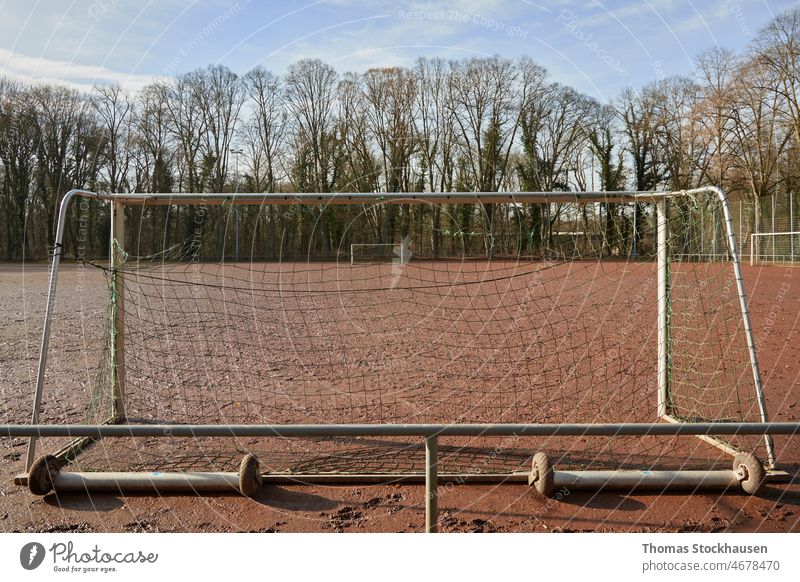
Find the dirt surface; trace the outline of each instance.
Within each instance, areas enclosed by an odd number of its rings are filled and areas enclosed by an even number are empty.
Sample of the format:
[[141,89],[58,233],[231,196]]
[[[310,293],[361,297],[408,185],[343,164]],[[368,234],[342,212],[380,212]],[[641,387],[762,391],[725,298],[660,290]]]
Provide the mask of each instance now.
[[[177,496],[166,497],[101,495],[37,497],[12,483],[12,477],[23,470],[26,442],[1,439],[0,448],[0,531],[82,532],[213,531],[421,531],[424,526],[424,493],[420,485],[370,486],[266,486],[256,499],[227,496],[205,497]],[[526,486],[513,484],[442,486],[439,496],[442,531],[800,531],[800,439],[776,438],[777,455],[794,482],[770,485],[760,497],[752,498],[737,494],[707,494],[629,495],[609,492],[593,494],[564,491],[559,499],[545,499]],[[43,416],[64,423],[82,421],[79,403],[84,402],[95,378],[86,372],[94,367],[106,306],[102,272],[66,265],[60,274],[57,310],[60,315],[51,343],[62,348],[53,351],[47,379],[54,391],[45,402]],[[775,420],[799,420],[800,398],[800,270],[789,266],[744,267],[770,415]],[[0,423],[29,422],[48,276],[46,265],[0,265]]]

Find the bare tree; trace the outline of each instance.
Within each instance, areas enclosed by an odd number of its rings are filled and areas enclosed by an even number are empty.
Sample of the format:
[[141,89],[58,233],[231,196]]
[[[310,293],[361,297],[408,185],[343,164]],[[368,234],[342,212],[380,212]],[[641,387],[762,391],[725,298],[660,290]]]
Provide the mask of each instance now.
[[475,188],[479,191],[497,191],[505,176],[508,168],[508,160],[517,130],[521,109],[518,103],[518,81],[520,73],[511,60],[492,57],[453,63],[450,84],[451,100],[462,153],[467,162]]
[[195,192],[203,190],[204,186],[202,178],[200,154],[206,131],[206,118],[202,109],[202,80],[198,71],[181,75],[167,85],[165,104],[168,115],[168,125],[177,143],[177,160],[178,183],[182,191]]
[[697,108],[697,120],[700,127],[700,136],[707,148],[708,162],[703,168],[701,179],[719,185],[725,184],[732,166],[731,150],[733,137],[731,113],[733,85],[737,69],[737,58],[731,51],[716,47],[703,53],[698,57],[697,75],[703,91],[703,97]]
[[[377,145],[381,162],[385,190],[389,192],[408,192],[413,182],[412,157],[417,149],[416,129],[413,117],[413,105],[417,89],[413,73],[402,68],[369,69],[363,77],[362,87],[367,123],[372,138]],[[393,242],[396,217],[400,211],[400,236],[408,235],[409,214],[410,210],[408,205],[396,206],[390,205],[381,208],[380,218],[381,224],[381,235],[380,242]]]
[[162,83],[155,83],[145,87],[138,96],[138,103],[134,110],[134,124],[136,133],[135,179],[137,191],[164,192],[171,192],[174,186],[173,165],[175,156],[171,139],[172,135],[168,105],[170,89]]
[[[250,175],[249,189],[260,192],[275,192],[283,176],[281,161],[286,123],[286,114],[281,97],[282,86],[280,77],[258,65],[244,76],[244,86],[249,102],[249,119],[245,122],[242,141],[245,145]],[[274,207],[270,205],[265,218],[267,226],[266,241],[266,251],[268,256],[276,256],[278,252],[278,217]]]
[[776,16],[760,32],[754,43],[753,50],[754,54],[753,58],[771,74],[764,87],[779,94],[792,122],[792,128],[796,142],[800,145],[800,8],[793,8]]
[[[522,151],[521,161],[518,167],[522,189],[536,191],[569,191],[571,176],[575,169],[575,152],[584,146],[588,136],[585,130],[585,121],[593,109],[593,102],[571,88],[555,83],[545,87],[527,102],[520,119]],[[548,247],[552,239],[552,228],[560,216],[563,206],[558,204],[531,205],[531,240],[540,247]]]
[[300,61],[290,66],[285,79],[285,103],[293,124],[294,137],[298,144],[307,149],[310,157],[310,186],[317,192],[330,192],[336,177],[336,158],[338,154],[338,141],[336,133],[336,89],[338,76],[333,68],[317,59]]
[[628,152],[631,157],[631,166],[634,189],[638,191],[654,190],[665,177],[665,171],[659,153],[659,145],[656,125],[657,121],[655,86],[651,85],[641,92],[628,89],[623,91],[617,106],[618,110],[628,142]]
[[[415,65],[414,72],[417,87],[416,98],[414,105],[420,174],[422,178],[422,190],[426,187],[432,191],[451,191],[453,181],[455,132],[454,108],[450,105],[448,86],[449,69],[445,60],[420,58]],[[440,256],[442,249],[442,207],[436,206],[431,209],[431,247],[434,257]]]
[[756,225],[760,223],[762,198],[775,192],[780,184],[781,176],[779,171],[780,159],[788,145],[793,132],[787,131],[782,116],[783,95],[771,89],[775,82],[774,71],[767,67],[758,58],[741,62],[734,80],[735,91],[731,94],[732,102],[729,113],[732,124],[732,155],[735,166],[734,183],[738,182],[753,199]]
[[246,125],[244,141],[247,145],[253,190],[260,192],[274,192],[281,176],[280,154],[283,147],[284,132],[286,124],[286,115],[281,98],[281,81],[278,76],[259,65],[244,76],[244,85],[251,107],[249,120]]
[[213,65],[202,71],[198,71],[197,79],[200,85],[198,93],[200,110],[203,118],[204,133],[202,143],[204,173],[208,176],[208,181],[211,189],[220,192],[224,191],[228,173],[229,157],[231,146],[243,101],[243,87],[239,77],[223,65]]
[[31,89],[32,98],[36,108],[40,139],[38,143],[37,154],[38,161],[34,192],[31,203],[36,206],[40,205],[50,232],[47,239],[50,240],[54,232],[58,206],[64,193],[71,188],[76,186],[73,173],[75,160],[71,158],[73,141],[76,137],[80,118],[83,114],[86,103],[76,91],[57,86],[38,86]]
[[707,148],[701,136],[701,128],[697,121],[698,104],[702,101],[702,88],[692,80],[684,77],[670,77],[653,86],[651,95],[654,107],[656,136],[658,141],[657,151],[661,159],[667,187],[672,190],[689,189],[700,185],[702,177],[706,173],[710,159]]
[[[342,145],[341,188],[348,191],[365,192],[380,192],[382,179],[382,166],[374,146],[367,111],[368,107],[362,86],[363,80],[362,75],[347,72],[338,86],[338,98],[340,106],[338,123],[339,127],[338,131]],[[379,232],[375,231],[374,241],[379,243]]]
[[103,130],[105,155],[103,164],[107,181],[107,188],[113,192],[123,191],[127,185],[127,176],[130,164],[132,149],[132,103],[127,95],[117,83],[113,85],[95,85],[91,103]]
[[[453,109],[462,163],[468,175],[462,181],[476,191],[497,191],[505,178],[508,170],[508,161],[518,128],[521,111],[518,101],[520,69],[510,60],[492,56],[491,58],[475,58],[450,64],[452,71],[449,85],[451,105]],[[485,252],[491,257],[494,245],[494,205],[489,205],[482,209]],[[465,230],[469,230],[469,223],[463,225]]]
[[[337,133],[337,106],[336,91],[338,76],[333,68],[317,59],[300,60],[290,66],[285,77],[285,102],[290,118],[294,141],[295,159],[292,178],[298,191],[330,192],[335,184],[339,167],[339,137]],[[328,223],[329,218],[321,208],[319,220],[320,234],[323,255],[327,255],[330,247]],[[301,222],[304,214],[299,213]],[[304,230],[301,224],[301,235]]]
[[2,190],[0,222],[3,226],[2,255],[7,260],[22,258],[31,251],[31,236],[25,237],[26,218],[29,211],[28,206],[35,180],[38,163],[37,155],[40,137],[40,131],[37,121],[36,105],[28,91],[19,85],[0,79],[0,163],[2,167]]

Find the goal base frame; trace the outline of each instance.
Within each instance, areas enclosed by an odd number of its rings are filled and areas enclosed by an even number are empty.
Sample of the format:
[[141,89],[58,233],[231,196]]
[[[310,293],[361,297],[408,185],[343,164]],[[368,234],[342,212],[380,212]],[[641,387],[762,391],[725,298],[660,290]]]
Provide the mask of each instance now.
[[[259,488],[268,485],[286,484],[295,485],[410,484],[425,483],[425,532],[432,533],[438,532],[438,489],[441,485],[482,484],[501,484],[506,483],[531,484],[531,472],[516,472],[504,474],[438,474],[437,439],[433,435],[426,439],[426,472],[422,474],[382,475],[328,474],[309,475],[261,474],[258,489],[246,492],[241,489],[241,474],[232,472],[158,473],[126,472],[59,472],[52,477],[52,490],[54,494],[87,494],[98,493],[130,495],[195,495],[210,494],[243,495],[253,498],[259,497]],[[680,470],[676,471],[614,470],[553,470],[553,488],[546,495],[559,499],[563,492],[584,491],[623,491],[633,493],[656,493],[714,491],[756,495],[757,491],[747,491],[743,483],[743,475],[735,470]],[[788,479],[788,474],[770,470],[765,476],[761,484]],[[28,475],[17,475],[15,484],[28,486]]]
[[[280,473],[266,473],[262,475],[263,485],[295,485],[302,486],[325,485],[368,485],[423,484],[426,477],[424,473],[390,474],[374,474],[316,473],[302,474]],[[438,475],[439,483],[457,485],[528,484],[530,472],[516,471],[504,473],[446,473]],[[569,483],[576,486],[585,485],[590,491],[598,486],[594,483],[588,487],[589,481],[580,479],[582,473],[591,473],[591,471],[567,471],[555,470],[561,481],[555,481],[564,487]],[[124,472],[66,472],[57,477],[56,490],[60,489],[62,475],[103,475],[107,478],[112,475],[118,476],[133,475],[150,476],[154,473],[140,472],[136,473]],[[209,473],[176,473],[180,475],[225,475],[223,484],[238,490],[238,473],[211,472]],[[781,483],[788,482],[792,476],[787,472],[779,469],[772,469],[766,471],[766,482],[771,483]],[[28,487],[28,473],[14,475],[13,482],[16,486]],[[617,471],[609,470],[601,473],[655,473],[651,471]],[[642,487],[654,482],[642,480]],[[668,473],[688,473],[689,471],[665,472]],[[707,473],[715,471],[693,471],[699,473]],[[87,479],[87,483],[93,483],[96,479]],[[83,488],[78,492],[87,492]]]
[[[536,476],[529,473],[449,475],[439,474],[438,436],[523,436],[680,435],[689,436],[733,434],[778,435],[800,435],[800,422],[770,422],[765,423],[676,423],[582,424],[569,424],[375,425],[27,425],[0,425],[0,436],[27,437],[59,436],[63,437],[184,436],[280,436],[284,437],[317,436],[413,436],[425,438],[425,475],[411,474],[391,476],[391,483],[423,481],[425,485],[426,532],[438,532],[438,489],[441,483],[479,483],[485,478],[493,482],[532,482]],[[735,470],[628,471],[620,470],[553,471],[554,489],[583,490],[614,489],[655,491],[682,490],[738,490],[734,487],[742,481],[742,476]],[[171,493],[217,492],[217,487],[222,486],[228,492],[240,491],[241,475],[236,473],[158,473],[158,478],[152,473],[86,473],[57,471],[50,481],[56,493],[90,493],[94,489],[126,493],[126,487],[133,487],[136,493],[159,491],[154,485],[163,483]],[[385,475],[318,475],[330,485],[367,481],[379,485]],[[283,479],[295,484],[312,484],[314,475],[261,475],[260,483],[276,483]],[[774,472],[765,474],[764,483],[781,476]],[[28,484],[26,475],[15,478],[17,484]]]

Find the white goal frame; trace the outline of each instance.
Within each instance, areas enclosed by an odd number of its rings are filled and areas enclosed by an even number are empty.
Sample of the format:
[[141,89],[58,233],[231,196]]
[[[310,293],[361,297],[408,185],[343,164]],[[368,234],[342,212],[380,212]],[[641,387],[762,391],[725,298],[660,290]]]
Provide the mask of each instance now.
[[[406,253],[406,246],[401,243],[396,244],[394,243],[352,243],[350,246],[350,265],[352,266],[356,264],[355,253],[355,249],[359,247],[392,247],[392,252],[391,261],[380,261],[383,263],[393,262],[395,260],[399,260],[400,264],[404,264],[407,262]],[[400,254],[399,256],[394,255],[394,250],[399,248]]]
[[[771,232],[751,233],[750,238],[750,265],[753,266],[758,261],[787,262],[795,262],[797,258],[795,250],[794,237],[796,236],[800,237],[800,231],[785,231],[783,232]],[[778,236],[790,236],[790,246],[789,250],[788,261],[784,258],[778,261],[777,256],[786,257],[785,254],[778,255],[774,253],[771,255],[765,255],[761,253],[756,254],[756,242],[759,237],[768,238]]]

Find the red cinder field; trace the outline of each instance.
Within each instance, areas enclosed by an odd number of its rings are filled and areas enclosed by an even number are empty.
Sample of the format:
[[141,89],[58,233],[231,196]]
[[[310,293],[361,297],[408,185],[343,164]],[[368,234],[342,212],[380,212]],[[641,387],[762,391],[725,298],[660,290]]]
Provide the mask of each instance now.
[[[125,277],[128,422],[288,423],[503,422],[655,422],[656,330],[654,263],[574,262],[556,269],[504,261],[417,262],[396,274],[390,265],[353,268],[348,265],[202,265],[192,271],[132,272]],[[11,481],[23,471],[27,440],[2,439],[0,443],[0,531],[423,531],[425,494],[422,485],[265,485],[254,499],[231,495],[200,496],[34,495]],[[441,531],[800,531],[800,440],[775,437],[777,457],[790,482],[770,484],[757,498],[735,493],[638,494],[562,492],[548,500],[523,483],[441,485],[439,504]],[[422,472],[425,452],[420,438],[314,439],[139,439],[102,440],[77,459],[75,468],[89,470],[234,470],[244,451],[256,452],[264,470],[276,473],[347,472],[364,474]],[[546,450],[560,466],[632,468],[663,466],[667,468],[727,467],[730,459],[696,438],[449,438],[440,438],[441,472],[487,473],[526,470],[535,451]],[[67,263],[61,269],[41,421],[63,424],[82,423],[96,399],[98,362],[107,320],[108,294],[103,270]],[[800,271],[790,266],[743,267],[770,420],[800,420]],[[29,423],[48,277],[46,265],[0,265],[0,423]],[[736,397],[702,391],[687,379],[675,378],[687,407],[694,399],[738,415]],[[697,344],[692,370],[717,369],[701,330],[683,334],[688,359]],[[687,296],[686,318],[716,298]],[[733,346],[716,346],[732,363],[727,373],[738,378]],[[39,451],[58,449],[64,440],[43,439]],[[223,289],[184,284],[226,279]],[[202,340],[198,330],[219,330]]]

